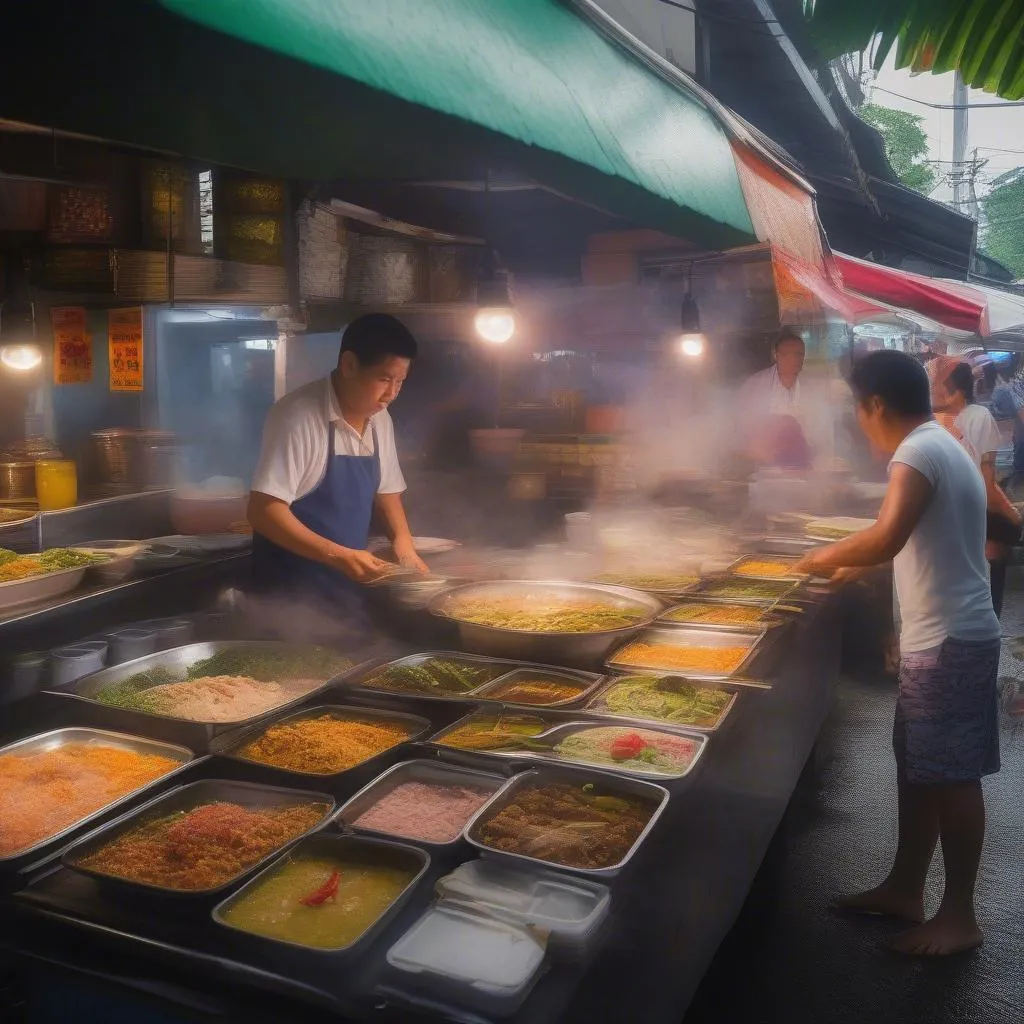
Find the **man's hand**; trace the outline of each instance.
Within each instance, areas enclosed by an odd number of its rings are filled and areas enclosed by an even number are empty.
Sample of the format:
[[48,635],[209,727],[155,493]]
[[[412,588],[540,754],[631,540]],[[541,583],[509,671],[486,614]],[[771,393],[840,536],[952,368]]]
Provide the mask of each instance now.
[[429,568],[416,552],[412,536],[404,536],[395,539],[392,548],[397,559],[402,566],[424,574],[429,573]]
[[830,571],[823,566],[821,559],[824,552],[828,550],[827,546],[808,550],[793,567],[793,573],[804,574],[812,576],[820,576],[829,575]]
[[329,565],[357,583],[368,583],[383,575],[393,568],[392,564],[376,557],[368,551],[339,547],[331,555],[328,560]]
[[849,567],[836,570],[829,579],[830,586],[839,586],[859,582],[866,578],[870,573],[874,567]]

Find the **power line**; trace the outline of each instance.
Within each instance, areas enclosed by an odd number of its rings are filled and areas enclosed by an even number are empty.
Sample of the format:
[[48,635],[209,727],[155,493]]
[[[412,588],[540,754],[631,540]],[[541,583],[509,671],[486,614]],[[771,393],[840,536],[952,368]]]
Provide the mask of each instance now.
[[[1007,101],[991,103],[943,104],[932,103],[892,91],[876,85],[872,85],[871,89],[911,102],[934,109],[947,110],[970,110],[990,108],[1003,108],[1024,107],[1024,101]],[[668,0],[661,0],[662,3]]]

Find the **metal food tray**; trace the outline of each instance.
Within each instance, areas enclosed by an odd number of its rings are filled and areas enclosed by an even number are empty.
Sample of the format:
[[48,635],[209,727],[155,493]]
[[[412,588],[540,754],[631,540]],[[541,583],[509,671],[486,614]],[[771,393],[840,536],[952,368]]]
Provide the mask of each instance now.
[[256,715],[232,722],[199,722],[137,709],[116,707],[97,701],[94,696],[101,690],[139,673],[159,668],[169,670],[183,682],[189,667],[226,649],[239,648],[306,651],[319,645],[290,644],[274,641],[239,641],[197,643],[162,651],[91,674],[76,681],[62,689],[48,689],[42,692],[61,698],[84,702],[89,706],[90,716],[104,720],[101,724],[134,729],[145,733],[152,732],[193,749],[205,751],[215,736],[277,715],[307,701],[361,669],[361,665],[355,664],[308,691]]
[[500,793],[507,784],[509,779],[494,773],[427,760],[411,760],[397,763],[350,798],[336,813],[332,822],[339,827],[363,834],[404,842],[411,842],[436,851],[448,851],[462,840],[464,829],[452,840],[442,843],[375,831],[355,824],[357,818],[400,785],[411,781],[440,785],[462,784],[492,790],[492,794]]
[[[533,662],[554,662],[560,664],[597,663],[623,638],[637,632],[651,622],[663,609],[663,603],[646,592],[606,585],[545,580],[513,580],[470,584],[445,591],[427,605],[430,612],[457,625],[461,642],[467,649],[494,657]],[[638,617],[627,625],[610,629],[582,632],[533,631],[511,629],[470,622],[451,613],[452,603],[467,598],[519,598],[525,603],[538,599],[541,595],[604,602],[607,606],[638,611]]]
[[0,583],[0,612],[56,597],[72,591],[81,583],[88,567],[87,566],[51,571],[15,580]]
[[[661,728],[650,722],[644,723],[573,720],[549,722],[545,730],[527,738],[533,741],[552,745],[548,751],[526,750],[505,751],[495,750],[464,750],[446,745],[441,741],[443,736],[474,718],[475,714],[466,716],[440,732],[428,742],[442,757],[460,761],[465,754],[466,764],[475,763],[486,764],[490,758],[506,762],[537,762],[572,767],[578,766],[602,772],[657,781],[677,781],[686,777],[697,766],[709,738],[705,733],[678,728],[669,730]],[[581,760],[561,756],[554,749],[555,744],[568,736],[585,729],[604,728],[629,728],[635,725],[654,732],[666,732],[696,741],[697,749],[691,761],[680,772],[655,772],[626,767],[620,764]],[[536,715],[542,719],[546,716]]]
[[167,781],[186,769],[195,759],[195,753],[188,748],[110,731],[80,727],[69,727],[50,731],[25,738],[0,748],[0,756],[36,753],[57,750],[68,745],[82,743],[118,747],[139,753],[167,757],[179,762],[179,766],[107,803],[58,831],[32,845],[0,858],[0,872],[15,871],[55,850],[65,840],[91,823],[132,801],[153,787]]
[[604,695],[614,684],[633,675],[639,675],[657,677],[648,672],[638,671],[628,674],[605,677],[599,689],[581,710],[587,714],[613,723],[685,733],[713,734],[721,730],[734,708],[740,695],[738,690],[732,689],[734,682],[727,685],[706,680],[689,680],[684,676],[677,676],[671,673],[658,673],[658,676],[667,676],[693,682],[697,687],[731,692],[732,696],[714,724],[710,726],[703,726],[691,723],[677,723],[660,719],[651,719],[635,716],[617,714],[599,705]]
[[[230,930],[236,941],[247,946],[259,946],[263,949],[296,951],[305,954],[334,957],[362,952],[372,942],[408,901],[428,870],[431,858],[425,850],[408,844],[364,836],[319,834],[300,841],[250,879],[236,892],[217,905],[210,913],[215,924]],[[346,856],[376,866],[410,866],[414,873],[405,888],[362,934],[347,945],[336,947],[319,947],[276,938],[241,928],[225,919],[225,913],[267,878],[284,868],[296,854],[320,854],[341,858]]]
[[[770,607],[790,599],[790,596],[801,586],[798,582],[786,580],[759,580],[749,577],[740,577],[723,574],[715,574],[704,577],[699,585],[686,597],[714,603],[738,604],[761,607]],[[753,584],[764,583],[776,583],[780,585],[779,596],[766,597],[723,595],[717,595],[709,592],[713,586],[726,582],[734,582],[748,580]]]
[[[648,630],[619,647],[607,660],[606,667],[610,670],[621,674],[656,673],[663,675],[679,675],[694,680],[729,680],[741,674],[749,665],[755,656],[759,645],[767,633],[766,629],[743,632],[705,629],[694,629],[678,626]],[[673,669],[655,665],[631,665],[616,661],[616,657],[631,644],[644,642],[659,645],[679,647],[747,647],[747,654],[737,666],[726,672]],[[749,641],[744,644],[741,639]]]
[[[64,866],[83,875],[138,893],[169,895],[189,898],[206,897],[223,891],[267,864],[285,849],[321,828],[331,818],[335,805],[334,798],[328,794],[259,785],[247,782],[212,779],[199,781],[178,787],[117,818],[74,843],[65,850],[61,859]],[[250,810],[318,803],[324,804],[326,809],[318,823],[283,843],[231,878],[215,886],[201,890],[169,888],[105,873],[83,866],[80,860],[147,822],[180,811],[188,811],[212,802],[228,802],[240,805]]]
[[[416,742],[432,729],[430,720],[419,716],[388,710],[377,710],[363,706],[347,705],[319,705],[314,707],[304,708],[291,714],[220,735],[211,742],[209,750],[211,754],[249,766],[253,765],[271,772],[299,777],[312,783],[320,780],[329,784],[356,770],[364,769],[390,754],[402,744]],[[329,715],[334,718],[367,722],[388,722],[407,726],[409,731],[405,738],[358,763],[336,772],[324,773],[287,768],[279,765],[242,756],[238,751],[246,744],[271,728],[322,715]]]
[[726,573],[747,580],[762,582],[772,582],[798,584],[804,582],[810,578],[810,574],[802,573],[792,573],[781,575],[758,575],[737,572],[738,568],[748,561],[773,561],[784,564],[791,562],[795,564],[800,560],[796,556],[770,555],[749,553],[741,556],[731,563],[726,569]]
[[[466,826],[464,834],[468,842],[479,850],[483,856],[519,865],[538,865],[547,870],[554,868],[601,880],[617,876],[627,866],[657,822],[668,803],[669,793],[664,787],[650,782],[613,775],[584,768],[546,766],[528,770],[513,777],[504,788],[479,810]],[[653,803],[653,811],[647,823],[632,846],[618,863],[604,868],[582,868],[521,854],[502,851],[489,846],[478,835],[482,825],[511,802],[520,790],[538,785],[556,783],[582,786],[590,784],[602,792],[646,798]]]
[[[477,691],[489,686],[513,670],[522,666],[522,662],[506,659],[500,659],[454,651],[426,651],[378,664],[367,669],[363,667],[346,674],[348,687],[357,689],[367,694],[416,699],[455,701],[472,701]],[[367,683],[375,676],[390,669],[420,664],[434,659],[461,661],[475,664],[505,666],[501,674],[469,690],[458,693],[443,691],[433,693],[414,690],[393,689],[371,686]]]
[[[598,578],[592,579],[590,582],[598,586],[609,586],[623,588],[647,594],[663,600],[673,600],[692,591],[700,582],[700,572],[681,574],[695,577],[690,583],[668,588],[653,587],[627,583],[612,583],[603,581]],[[624,576],[629,574],[620,574]]]
[[[599,674],[545,665],[521,664],[518,667],[473,691],[473,701],[493,701],[509,707],[542,710],[566,708],[577,705],[589,698],[601,683],[603,677]],[[575,683],[586,683],[585,687],[575,696],[547,704],[531,704],[489,695],[490,691],[516,681],[518,676],[535,677],[540,675],[551,676],[556,680],[560,679]]]
[[773,617],[771,613],[776,604],[766,605],[761,610],[761,622],[748,624],[711,623],[707,622],[674,620],[668,617],[674,611],[692,605],[719,605],[725,607],[732,606],[745,608],[760,607],[735,601],[713,600],[700,597],[684,599],[668,608],[655,621],[655,628],[696,629],[718,632],[730,632],[746,634],[763,628],[768,629],[780,624],[783,620],[777,616]]

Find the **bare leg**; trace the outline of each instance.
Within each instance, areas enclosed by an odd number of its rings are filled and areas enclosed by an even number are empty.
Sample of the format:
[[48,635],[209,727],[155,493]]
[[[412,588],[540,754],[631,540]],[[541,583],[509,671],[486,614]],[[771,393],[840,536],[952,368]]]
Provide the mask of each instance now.
[[881,884],[868,891],[834,898],[832,908],[857,913],[890,916],[917,923],[924,921],[923,893],[927,872],[932,859],[940,828],[939,806],[934,787],[911,785],[900,779],[898,792],[899,824],[898,847],[890,873]]
[[980,782],[935,786],[939,809],[939,821],[946,878],[944,894],[938,911],[931,920],[899,937],[893,944],[894,950],[919,955],[946,955],[974,948],[981,944],[983,938],[975,916],[974,889],[984,839],[985,825],[984,801]]

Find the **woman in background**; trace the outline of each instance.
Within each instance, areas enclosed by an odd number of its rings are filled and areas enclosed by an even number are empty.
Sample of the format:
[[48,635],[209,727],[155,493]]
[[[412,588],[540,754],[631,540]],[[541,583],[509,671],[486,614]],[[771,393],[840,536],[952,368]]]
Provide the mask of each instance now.
[[997,615],[1001,614],[1010,546],[1019,540],[1023,518],[997,483],[995,464],[997,452],[1002,445],[1002,434],[992,414],[985,408],[975,403],[973,371],[966,361],[950,356],[942,356],[926,365],[931,385],[932,406],[937,420],[961,442],[979,468],[985,483],[988,515],[986,554],[990,568],[990,582],[993,604]]

